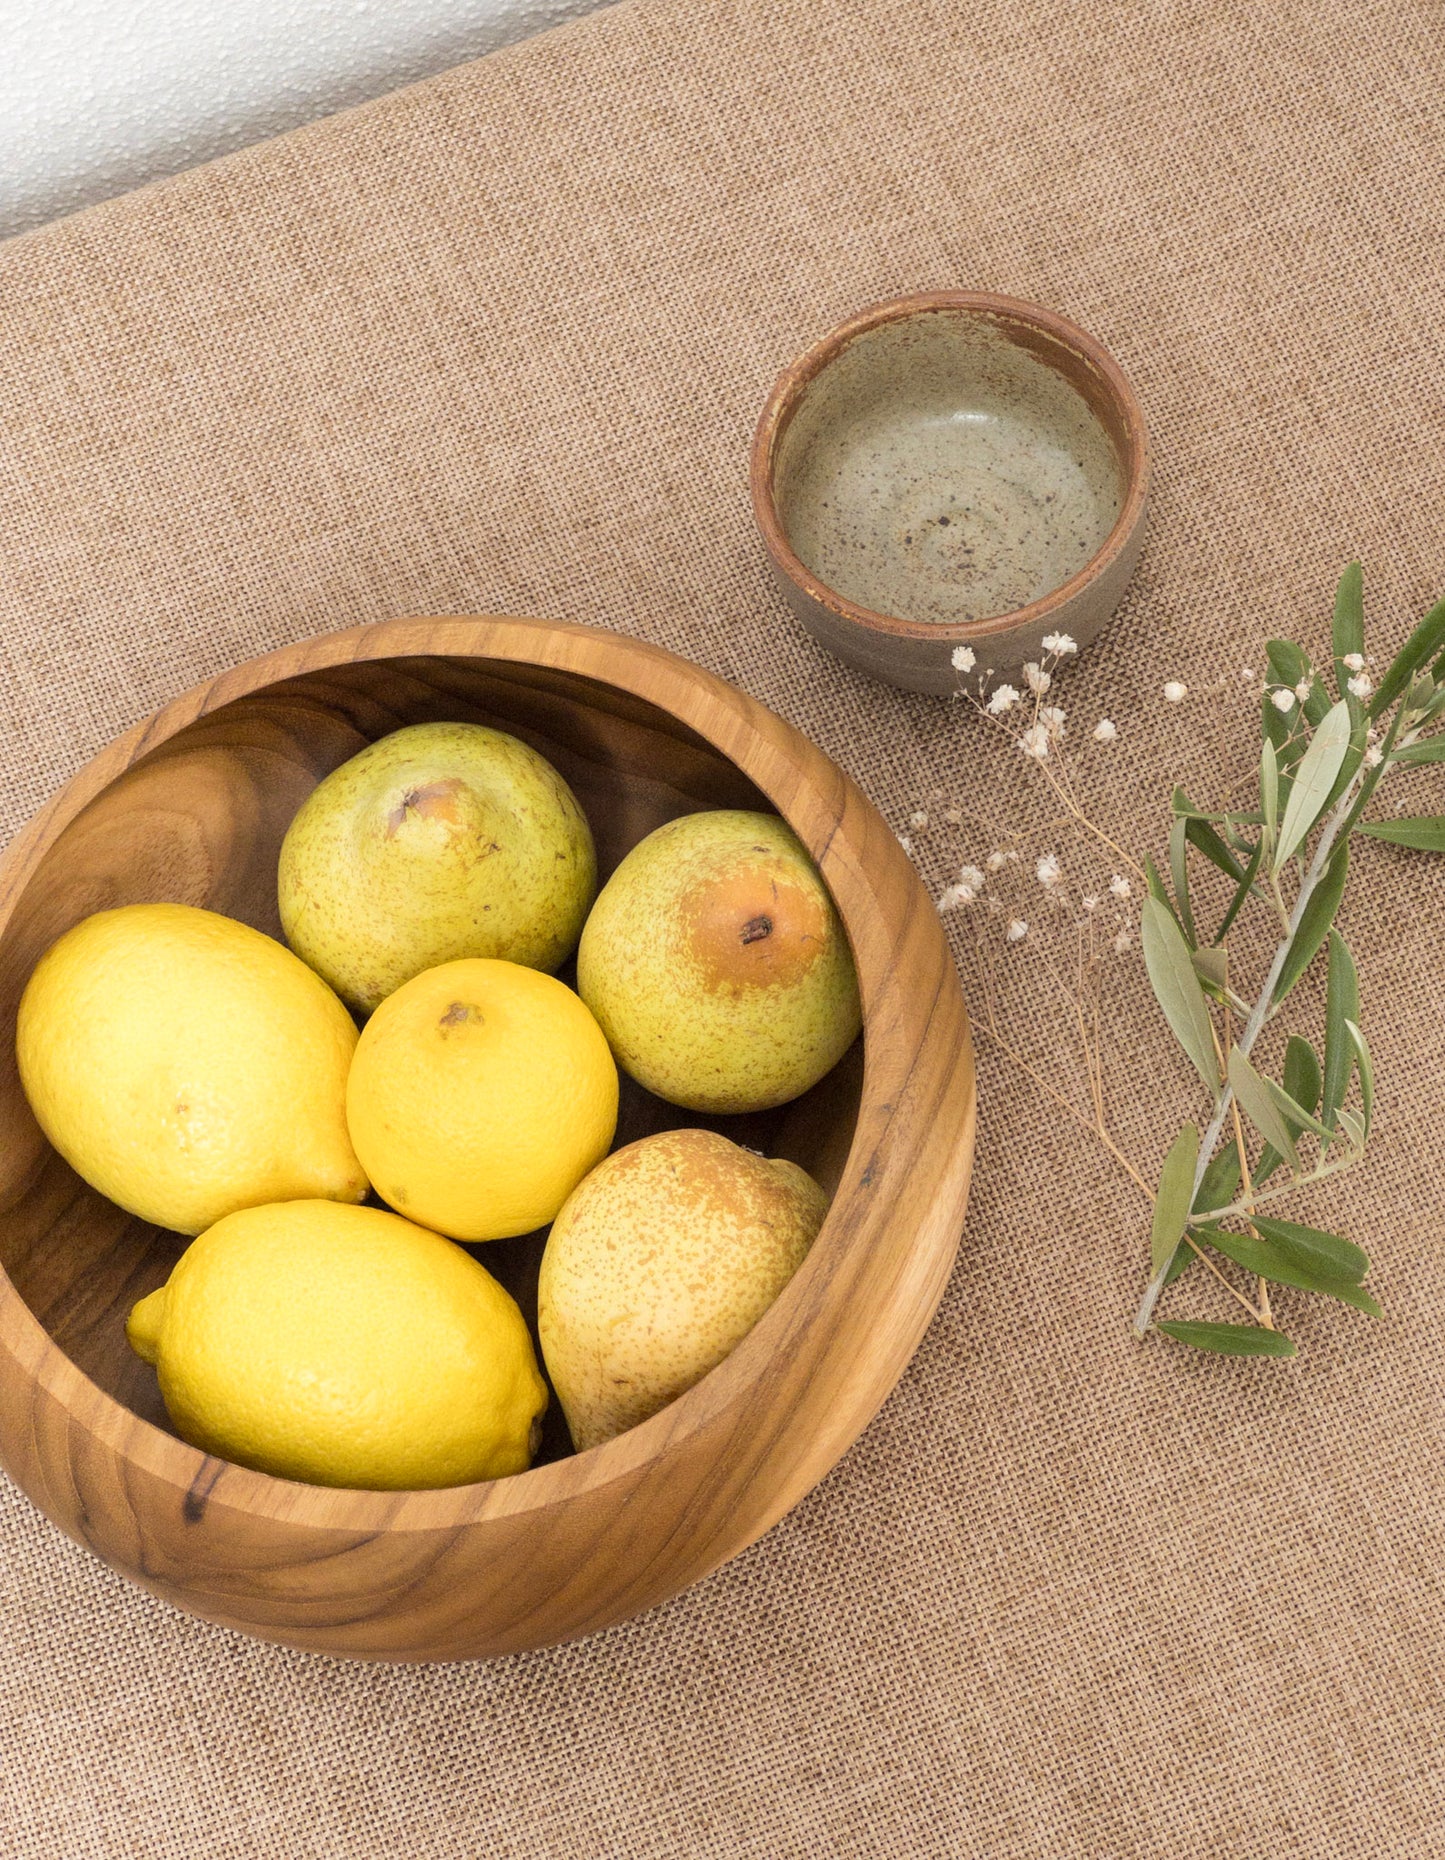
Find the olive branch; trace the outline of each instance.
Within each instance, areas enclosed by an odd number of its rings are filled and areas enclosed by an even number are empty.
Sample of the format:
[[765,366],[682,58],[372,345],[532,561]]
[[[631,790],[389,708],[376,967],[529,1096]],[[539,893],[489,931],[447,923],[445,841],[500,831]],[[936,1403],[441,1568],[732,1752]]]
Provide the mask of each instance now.
[[[1165,1018],[1210,1095],[1206,1129],[1187,1123],[1168,1151],[1153,1204],[1150,1279],[1134,1321],[1140,1337],[1153,1327],[1180,1342],[1230,1354],[1293,1355],[1296,1347],[1274,1325],[1267,1294],[1270,1283],[1323,1293],[1376,1315],[1380,1308],[1361,1284],[1370,1263],[1362,1250],[1341,1236],[1263,1215],[1260,1209],[1358,1164],[1366,1154],[1374,1103],[1374,1067],[1360,1023],[1359,974],[1335,919],[1345,893],[1354,831],[1408,848],[1445,852],[1445,815],[1364,822],[1364,811],[1393,770],[1445,761],[1445,732],[1429,733],[1445,714],[1445,601],[1416,627],[1376,688],[1366,672],[1362,571],[1352,562],[1336,589],[1332,633],[1336,702],[1300,645],[1276,639],[1267,648],[1274,685],[1264,691],[1257,803],[1249,810],[1203,811],[1178,787],[1172,795],[1169,884],[1149,860],[1140,932],[1149,980]],[[1258,1282],[1255,1302],[1230,1289],[1250,1315],[1244,1323],[1212,1324],[1154,1319],[1162,1292],[1207,1248],[1246,1269]],[[1251,1050],[1317,956],[1327,949],[1324,1057],[1299,1033],[1289,1035],[1278,1081],[1255,1068]],[[1254,1002],[1243,1001],[1233,985],[1228,934],[1249,906],[1274,914],[1280,933]],[[1191,855],[1223,871],[1235,889],[1213,935],[1201,936],[1191,901]],[[1346,1103],[1357,1080],[1358,1104]]]
[[[1351,562],[1337,586],[1332,623],[1332,666],[1319,672],[1303,647],[1290,640],[1270,640],[1261,700],[1261,746],[1244,805],[1204,809],[1177,786],[1172,793],[1166,876],[1149,856],[1135,862],[1083,807],[1064,746],[1065,711],[1045,702],[1060,662],[1078,650],[1068,635],[1050,635],[1042,662],[1025,667],[1028,696],[984,671],[965,696],[984,723],[1007,735],[1038,773],[1061,814],[1044,828],[1083,831],[1134,875],[1116,871],[1104,894],[1081,898],[1072,982],[1050,963],[1082,1045],[1090,1102],[1081,1110],[1048,1069],[1032,1065],[996,1012],[990,951],[974,917],[985,982],[978,1028],[1056,1104],[1094,1134],[1152,1204],[1151,1274],[1133,1324],[1140,1338],[1152,1330],[1198,1349],[1233,1355],[1294,1356],[1296,1346],[1274,1325],[1270,1285],[1323,1294],[1377,1316],[1381,1308],[1363,1285],[1369,1257],[1346,1237],[1278,1217],[1278,1203],[1361,1163],[1370,1137],[1375,1097],[1373,1064],[1361,1021],[1359,976],[1348,945],[1335,923],[1347,886],[1351,838],[1358,832],[1411,850],[1445,852],[1445,814],[1366,821],[1365,810],[1395,772],[1445,762],[1445,601],[1420,621],[1376,685],[1367,667],[1361,568]],[[1145,890],[1137,928],[1149,980],[1162,1014],[1208,1094],[1205,1116],[1185,1124],[1170,1147],[1155,1189],[1124,1153],[1105,1116],[1099,969],[1134,946],[1132,922],[1107,915],[1126,906],[1138,884]],[[1275,1027],[1300,980],[1321,956],[1326,964],[1324,1050],[1296,1030],[1285,1041],[1277,1079],[1252,1057],[1262,1034]],[[1247,1316],[1235,1323],[1165,1320],[1154,1316],[1163,1294],[1194,1264],[1203,1265]],[[1003,921],[1005,880],[1025,869],[1015,848],[990,853],[986,869],[967,864],[938,901],[945,911],[979,903]],[[1046,852],[1033,870],[1056,910],[1064,900],[1058,854]],[[1267,959],[1236,960],[1240,944],[1261,923],[1272,926]],[[1034,940],[1020,915],[1007,923],[1005,947]],[[1108,746],[1119,736],[1113,721],[1102,720],[1090,740]],[[975,655],[964,647],[953,656],[961,675],[974,671]],[[1251,998],[1240,977],[1263,962],[1263,975]],[[1248,1274],[1249,1295],[1222,1269],[1229,1262]],[[1183,703],[1188,687],[1170,680],[1165,701]],[[1203,920],[1211,897],[1224,903],[1212,929]]]

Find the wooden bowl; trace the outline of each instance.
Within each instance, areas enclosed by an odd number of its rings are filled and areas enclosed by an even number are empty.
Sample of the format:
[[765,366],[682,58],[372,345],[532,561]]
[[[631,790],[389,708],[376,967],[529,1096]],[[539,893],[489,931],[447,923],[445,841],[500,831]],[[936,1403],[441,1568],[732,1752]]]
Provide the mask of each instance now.
[[[12,845],[0,866],[0,1462],[59,1527],[151,1591],[202,1617],[276,1642],[332,1654],[407,1661],[492,1656],[580,1636],[653,1606],[755,1541],[826,1473],[879,1408],[918,1343],[946,1283],[963,1219],[973,1142],[974,1086],[966,1012],[935,910],[888,827],[846,775],[794,730],[736,690],[669,654],[608,632],[518,619],[400,621],[320,638],[251,662],[179,699],[97,755]],[[666,1411],[604,1446],[573,1457],[556,1415],[536,1468],[496,1483],[406,1494],[336,1490],[280,1480],[203,1455],[170,1431],[152,1371],[128,1351],[122,1325],[132,1302],[164,1280],[185,1242],[132,1219],[85,1186],[46,1144],[22,1096],[14,1063],[14,1016],[38,956],[80,917],[120,903],[169,899],[212,907],[280,936],[274,885],[280,838],[317,780],[380,734],[436,718],[486,721],[520,735],[562,769],[591,817],[604,875],[643,834],[676,815],[713,806],[776,808],[812,850],[836,898],[857,958],[866,1018],[862,1047],[794,1106],[713,1126],[810,1167],[836,1194],[812,1253],[782,1297],[726,1361]],[[541,1235],[478,1249],[533,1318]],[[629,1088],[618,1142],[661,1128],[706,1122]]]
[[752,448],[751,492],[755,518],[781,590],[810,634],[853,667],[905,689],[952,695],[960,687],[953,652],[969,647],[985,685],[1045,657],[1044,637],[1062,632],[1087,645],[1117,608],[1139,558],[1146,523],[1150,461],[1142,410],[1126,377],[1100,342],[1067,319],[1038,305],[991,293],[944,291],[896,299],[862,311],[814,345],[780,376],[762,412]]

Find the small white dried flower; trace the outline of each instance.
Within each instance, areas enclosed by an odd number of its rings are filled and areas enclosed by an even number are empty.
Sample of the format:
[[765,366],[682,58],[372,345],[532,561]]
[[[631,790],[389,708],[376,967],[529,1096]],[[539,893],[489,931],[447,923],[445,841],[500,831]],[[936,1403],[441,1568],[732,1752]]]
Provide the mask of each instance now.
[[1376,744],[1371,744],[1366,748],[1363,758],[1364,765],[1372,769],[1378,767],[1384,759],[1382,749]]
[[1255,674],[1254,668],[1250,666],[1242,666],[1240,672],[1240,676],[1243,681],[1248,682],[1253,681]]
[[972,865],[966,865],[959,872],[958,884],[976,894],[984,888],[986,882],[984,873],[977,867]]
[[1003,851],[996,850],[988,855],[986,865],[989,872],[999,872],[1009,861],[1009,854]]
[[1041,723],[1036,723],[1028,727],[1017,740],[1017,746],[1023,754],[1033,759],[1042,760],[1046,759],[1049,753],[1049,732],[1047,726]]
[[963,817],[961,810],[955,807],[946,808],[944,817],[947,822],[954,825],[961,824]]
[[1064,657],[1076,654],[1078,650],[1077,642],[1068,633],[1053,633],[1043,638],[1042,645],[1045,651],[1059,657]]
[[1023,668],[1026,681],[1031,692],[1036,696],[1041,696],[1047,693],[1052,684],[1052,676],[1036,662],[1028,662]]
[[1294,687],[1294,696],[1302,703],[1308,699],[1313,689],[1313,679],[1304,676]]
[[1012,684],[1002,683],[995,688],[990,697],[986,708],[989,714],[1000,715],[1012,709],[1019,701],[1020,693]]
[[1062,883],[1062,872],[1059,858],[1056,853],[1050,852],[1039,859],[1036,865],[1036,876],[1039,883],[1047,890],[1053,890]]
[[909,816],[908,825],[915,830],[926,828],[928,824],[928,814],[922,810],[917,810]]
[[913,850],[912,840],[907,836],[901,834],[897,836],[898,842],[901,847],[906,853],[911,854]]
[[1162,693],[1166,701],[1172,704],[1177,704],[1182,702],[1188,694],[1188,686],[1183,681],[1171,680],[1162,685]]
[[1116,873],[1111,877],[1108,889],[1111,895],[1118,899],[1127,899],[1133,894],[1131,884],[1127,877]]
[[977,893],[962,885],[954,885],[945,889],[940,896],[938,903],[940,911],[946,911],[960,906],[972,904],[976,901]]
[[959,672],[968,673],[974,669],[976,662],[976,656],[973,650],[965,645],[954,648],[951,657],[952,666]]
[[1132,935],[1128,929],[1121,929],[1112,940],[1111,949],[1117,954],[1123,954],[1132,947],[1133,941]]
[[1364,671],[1366,662],[1363,654],[1356,652],[1343,655],[1342,662],[1345,667],[1354,674]]
[[1039,709],[1038,718],[1055,741],[1062,740],[1066,733],[1066,712],[1058,706],[1044,706]]
[[1026,921],[1014,918],[1009,924],[1006,931],[1006,939],[1010,944],[1021,940],[1028,934],[1028,925]]
[[1283,687],[1279,687],[1271,691],[1270,696],[1271,701],[1276,709],[1283,713],[1291,711],[1296,705],[1296,695],[1293,691]]
[[1088,914],[1092,914],[1098,910],[1102,901],[1099,895],[1091,894],[1081,898],[1082,909]]
[[1104,718],[1096,725],[1092,733],[1093,740],[1103,743],[1110,743],[1116,741],[1118,734],[1117,728],[1112,720]]
[[1347,683],[1347,689],[1350,694],[1363,701],[1369,697],[1374,691],[1374,684],[1368,674],[1361,672],[1350,678]]

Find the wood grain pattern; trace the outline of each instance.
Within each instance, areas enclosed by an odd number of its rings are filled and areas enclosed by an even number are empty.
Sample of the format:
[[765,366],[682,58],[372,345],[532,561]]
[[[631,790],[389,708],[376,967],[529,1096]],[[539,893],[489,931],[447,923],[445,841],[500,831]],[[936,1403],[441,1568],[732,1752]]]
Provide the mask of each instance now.
[[[0,869],[0,1462],[59,1526],[140,1583],[195,1614],[277,1642],[339,1655],[400,1660],[488,1657],[583,1635],[662,1601],[750,1544],[813,1486],[859,1434],[902,1372],[941,1296],[961,1230],[973,1147],[974,1089],[968,1025],[954,968],[933,907],[887,825],[842,771],[773,714],[688,663],[620,635],[544,622],[484,618],[395,622],[317,639],[252,662],[183,697],[99,754],[10,847]],[[645,831],[699,806],[771,806],[787,818],[822,866],[854,945],[866,1011],[863,1044],[795,1106],[714,1126],[813,1168],[836,1198],[807,1262],[783,1296],[726,1362],[664,1413],[600,1449],[572,1456],[555,1415],[537,1468],[510,1480],[431,1493],[352,1493],[280,1481],[203,1456],[170,1432],[151,1371],[127,1350],[122,1323],[133,1299],[164,1280],[183,1242],[130,1219],[84,1186],[46,1145],[21,1095],[13,1057],[14,1014],[28,975],[46,946],[88,912],[123,902],[173,898],[225,911],[276,935],[275,865],[282,833],[312,785],[365,743],[402,724],[440,718],[488,721],[524,737],[563,770],[592,820],[604,874]],[[483,1255],[530,1311],[542,1236],[488,1246]],[[628,1090],[618,1140],[700,1119]]]

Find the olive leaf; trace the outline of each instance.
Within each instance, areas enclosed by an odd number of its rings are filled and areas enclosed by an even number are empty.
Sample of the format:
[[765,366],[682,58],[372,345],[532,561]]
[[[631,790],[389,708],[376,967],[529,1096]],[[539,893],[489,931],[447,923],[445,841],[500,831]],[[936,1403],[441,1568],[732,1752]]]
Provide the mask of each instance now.
[[1430,666],[1430,682],[1437,688],[1421,713],[1415,725],[1418,729],[1426,724],[1433,724],[1441,711],[1445,711],[1445,658],[1441,658],[1436,666]]
[[1320,1277],[1357,1283],[1368,1273],[1370,1262],[1364,1251],[1343,1237],[1304,1225],[1255,1214],[1251,1223],[1262,1236],[1276,1245],[1303,1269],[1314,1270]]
[[[1291,1102],[1294,1111],[1308,1112],[1308,1123],[1296,1122],[1290,1111],[1281,1108],[1286,1122],[1296,1138],[1305,1127],[1319,1128],[1315,1121],[1321,1097],[1322,1077],[1319,1061],[1311,1044],[1297,1034],[1288,1040],[1282,1070],[1283,1095]],[[1253,1181],[1258,1186],[1266,1182],[1285,1159],[1270,1145],[1265,1145],[1253,1175]]]
[[1165,1275],[1163,1283],[1165,1288],[1174,1284],[1177,1280],[1199,1257],[1191,1246],[1181,1243],[1176,1249],[1174,1256]]
[[1369,715],[1374,720],[1391,708],[1408,687],[1416,672],[1445,647],[1445,600],[1426,615],[1412,633],[1389,668],[1376,691],[1369,707]]
[[1319,1059],[1311,1043],[1302,1036],[1293,1035],[1288,1038],[1281,1074],[1284,1089],[1296,1103],[1313,1117],[1318,1111],[1322,1089],[1322,1070]]
[[1195,949],[1190,957],[1196,974],[1207,991],[1222,999],[1228,987],[1228,954],[1221,946],[1213,945]]
[[1244,868],[1219,833],[1206,821],[1196,816],[1185,816],[1184,822],[1187,839],[1200,853],[1220,870],[1237,883],[1243,878]]
[[1372,1061],[1367,1043],[1359,1025],[1354,1019],[1347,1019],[1346,1024],[1347,1030],[1355,1049],[1356,1060],[1359,1067],[1364,1128],[1367,1136],[1371,1124],[1374,1098],[1374,1077]]
[[1287,1089],[1264,1076],[1263,1082],[1292,1135],[1296,1138],[1307,1130],[1323,1138],[1331,1134],[1326,1126],[1289,1093]]
[[1341,699],[1348,696],[1347,685],[1352,672],[1344,663],[1345,658],[1364,654],[1363,579],[1361,563],[1353,561],[1347,565],[1337,585],[1332,622],[1332,644],[1337,686]]
[[1361,825],[1360,831],[1369,836],[1389,843],[1412,849],[1437,852],[1445,851],[1445,816],[1423,816]]
[[1193,1202],[1191,1213],[1198,1216],[1229,1205],[1234,1199],[1241,1181],[1242,1169],[1237,1143],[1231,1142],[1208,1163]]
[[1171,1258],[1183,1235],[1188,1218],[1199,1145],[1199,1129],[1192,1123],[1185,1126],[1170,1149],[1162,1169],[1154,1210],[1151,1234],[1151,1252],[1152,1270],[1156,1272]]
[[1175,1340],[1199,1349],[1225,1355],[1289,1358],[1296,1354],[1296,1346],[1280,1332],[1252,1325],[1175,1321],[1157,1321],[1154,1328]]
[[1395,764],[1405,766],[1417,766],[1445,761],[1445,734],[1427,740],[1410,744],[1394,752],[1391,759]]
[[[1162,876],[1150,855],[1146,853],[1144,859],[1146,886],[1149,895],[1168,911],[1183,932],[1184,925]],[[1192,949],[1193,940],[1186,931],[1186,940]]]
[[1274,990],[1273,1002],[1276,1006],[1285,998],[1307,968],[1326,939],[1342,898],[1348,874],[1349,841],[1342,838],[1332,855],[1329,865],[1311,895],[1292,938]]
[[1315,824],[1333,789],[1350,745],[1351,723],[1348,704],[1341,702],[1329,710],[1319,725],[1299,765],[1279,832],[1273,867],[1277,872],[1301,844]]
[[1333,1129],[1338,1111],[1347,1093],[1356,1058],[1356,1048],[1348,1030],[1351,1023],[1358,1023],[1360,1002],[1356,965],[1344,939],[1337,930],[1331,929],[1326,1002],[1326,1031],[1322,1097],[1319,1106],[1321,1122]]
[[1266,739],[1261,750],[1260,790],[1265,829],[1272,841],[1277,833],[1279,805],[1279,758],[1275,745]]
[[1319,1270],[1288,1250],[1252,1236],[1212,1229],[1203,1235],[1209,1245],[1253,1274],[1281,1285],[1331,1296],[1376,1316],[1383,1314],[1372,1296],[1351,1279]]
[[1299,1159],[1293,1136],[1268,1087],[1243,1053],[1235,1045],[1229,1052],[1227,1066],[1228,1080],[1241,1108],[1260,1133],[1287,1161],[1294,1171],[1299,1171]]
[[1188,822],[1181,817],[1174,821],[1170,835],[1170,863],[1172,883],[1182,926],[1191,948],[1195,946],[1198,940],[1190,902],[1187,859],[1188,841]]
[[1144,902],[1141,913],[1141,936],[1147,973],[1164,1016],[1213,1097],[1219,1089],[1208,1011],[1202,989],[1193,969],[1190,951],[1179,927],[1167,905],[1151,894]]

